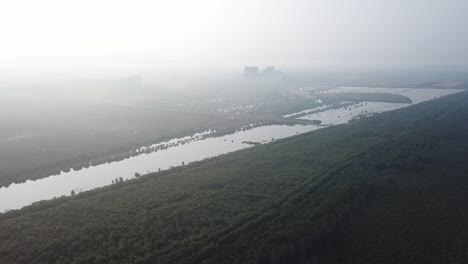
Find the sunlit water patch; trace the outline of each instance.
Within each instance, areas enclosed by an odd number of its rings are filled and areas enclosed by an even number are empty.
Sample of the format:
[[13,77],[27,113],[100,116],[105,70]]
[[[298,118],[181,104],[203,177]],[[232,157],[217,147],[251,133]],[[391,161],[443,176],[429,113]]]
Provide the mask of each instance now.
[[432,89],[426,88],[424,89],[407,89],[407,90],[400,93],[398,94],[405,96],[409,98],[413,101],[413,104],[421,103],[422,102],[431,100],[443,97],[448,95],[457,93],[462,91],[464,90],[454,89]]
[[406,96],[410,98],[414,103],[418,103],[429,100],[435,99],[444,96],[462,91],[463,90],[457,89],[448,89],[426,88],[400,88],[378,87],[354,87],[344,86],[333,88],[323,89],[315,91],[316,90],[310,90],[310,92],[317,96],[321,95],[342,94],[349,94],[380,93],[386,93]]
[[387,93],[403,95],[411,99],[412,103],[408,104],[402,103],[370,102],[363,102],[355,104],[351,106],[345,106],[301,116],[296,118],[302,120],[320,120],[322,125],[334,125],[343,124],[360,117],[388,111],[394,110],[438,98],[463,91],[458,89],[443,89],[421,88],[384,88],[362,87],[340,87],[318,92],[317,94],[329,94],[352,93]]
[[353,105],[346,107],[338,108],[303,116],[298,118],[302,120],[320,120],[322,125],[328,125],[326,126],[343,124],[361,116],[365,116],[370,115],[376,113],[381,113],[387,111],[395,110],[404,107],[408,106],[408,104],[394,103],[367,102],[366,102]]

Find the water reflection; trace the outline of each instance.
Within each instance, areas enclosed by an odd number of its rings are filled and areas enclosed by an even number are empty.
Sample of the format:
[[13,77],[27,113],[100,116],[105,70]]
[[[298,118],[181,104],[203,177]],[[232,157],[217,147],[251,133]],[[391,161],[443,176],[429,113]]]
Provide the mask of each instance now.
[[252,147],[252,145],[244,142],[253,142],[266,143],[278,139],[315,130],[320,127],[312,125],[299,125],[291,126],[271,125],[238,132],[220,137],[213,137],[187,143],[154,152],[143,154],[119,161],[82,169],[78,171],[73,170],[38,180],[17,184],[13,184],[8,187],[0,188],[0,211],[11,209],[17,209],[37,201],[50,199],[64,195],[70,195],[72,189],[75,193],[109,185],[117,178],[125,180],[135,178],[135,173],[143,174],[167,169],[171,167],[205,159],[245,148]]

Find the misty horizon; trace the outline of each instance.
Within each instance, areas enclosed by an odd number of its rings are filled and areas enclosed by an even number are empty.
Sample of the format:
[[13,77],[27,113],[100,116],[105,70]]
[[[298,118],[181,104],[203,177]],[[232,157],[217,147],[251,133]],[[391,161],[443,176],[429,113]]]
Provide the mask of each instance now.
[[376,69],[453,67],[466,69],[468,58],[465,48],[468,44],[468,20],[465,16],[468,2],[461,0],[372,1],[368,0],[344,1],[333,0],[329,1],[210,1],[82,1],[71,3],[61,1],[47,0],[43,1],[16,1],[3,4],[0,14],[0,30],[2,34],[0,45],[0,67],[5,77],[24,74],[68,74],[81,71],[88,74],[98,71],[120,71],[125,75],[137,74],[141,70],[191,71],[221,69],[233,70],[248,65],[273,65],[285,69]]

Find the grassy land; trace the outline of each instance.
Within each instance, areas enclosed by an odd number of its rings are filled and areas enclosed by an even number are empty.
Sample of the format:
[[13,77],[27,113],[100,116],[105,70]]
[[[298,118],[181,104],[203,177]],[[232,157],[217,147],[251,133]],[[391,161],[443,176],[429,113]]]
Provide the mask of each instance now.
[[169,171],[145,176],[131,182],[119,184],[75,196],[38,204],[0,216],[0,258],[2,263],[303,263],[426,263],[431,259],[439,263],[466,259],[468,244],[467,209],[468,165],[463,161],[468,159],[468,93],[457,95],[360,120],[237,152]]
[[[47,177],[73,168],[77,169],[102,162],[130,156],[130,152],[141,146],[145,146],[179,137],[187,136],[208,129],[215,129],[219,131],[218,135],[233,132],[244,125],[261,122],[265,124],[298,122],[283,120],[279,114],[283,110],[298,107],[304,109],[315,102],[306,99],[293,97],[284,98],[278,91],[264,88],[258,90],[250,86],[252,90],[223,95],[220,103],[214,103],[206,99],[217,95],[213,92],[207,92],[197,96],[189,95],[166,101],[159,98],[131,104],[110,104],[106,101],[102,102],[91,102],[80,100],[64,100],[37,98],[0,98],[0,122],[2,126],[0,133],[0,187],[15,183]],[[252,104],[260,107],[245,112],[238,110],[226,113],[219,113],[218,109],[228,106],[233,106]]]
[[[4,186],[14,182],[20,182],[30,179],[38,179],[82,164],[86,164],[104,156],[135,149],[142,144],[154,143],[161,140],[189,134],[212,127],[226,125],[233,121],[223,116],[203,114],[197,114],[169,111],[131,106],[120,106],[79,102],[63,102],[59,104],[50,104],[24,106],[20,103],[0,106],[0,120],[2,127],[0,134],[0,186]],[[31,136],[17,140],[2,141],[2,139],[14,138],[22,135]]]

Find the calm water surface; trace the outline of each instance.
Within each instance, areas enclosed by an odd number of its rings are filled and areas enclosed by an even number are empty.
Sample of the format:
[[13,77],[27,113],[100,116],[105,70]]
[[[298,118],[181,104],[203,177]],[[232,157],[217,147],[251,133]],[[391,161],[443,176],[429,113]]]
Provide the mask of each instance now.
[[[125,180],[135,178],[135,172],[143,174],[167,169],[171,167],[197,161],[253,146],[242,142],[249,141],[264,143],[270,142],[274,139],[279,139],[315,130],[320,127],[312,125],[303,125],[287,126],[273,125],[271,126],[257,127],[249,130],[237,132],[233,134],[220,137],[203,139],[172,147],[147,154],[143,154],[120,161],[104,164],[75,171],[65,172],[35,181],[29,181],[0,188],[0,212],[11,209],[17,209],[38,201],[70,194],[73,189],[76,193],[112,184],[113,179],[121,177]],[[170,140],[174,142],[178,140]]]

